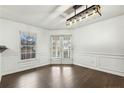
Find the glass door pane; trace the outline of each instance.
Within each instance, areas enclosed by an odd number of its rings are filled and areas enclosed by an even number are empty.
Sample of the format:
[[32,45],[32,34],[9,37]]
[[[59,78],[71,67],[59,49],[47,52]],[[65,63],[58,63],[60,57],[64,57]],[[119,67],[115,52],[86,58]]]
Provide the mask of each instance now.
[[70,35],[52,35],[51,38],[51,63],[54,64],[72,64],[72,40],[71,42],[72,36]]
[[51,62],[55,64],[60,64],[61,62],[61,37],[59,36],[53,35],[55,36],[51,36]]
[[72,42],[71,39],[72,41],[72,36],[70,35],[63,35],[62,38],[62,64],[72,64]]

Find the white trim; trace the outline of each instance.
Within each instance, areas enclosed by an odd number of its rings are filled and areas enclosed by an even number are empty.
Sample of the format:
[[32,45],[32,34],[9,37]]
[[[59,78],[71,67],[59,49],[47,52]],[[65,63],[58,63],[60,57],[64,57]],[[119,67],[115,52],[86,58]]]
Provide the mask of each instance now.
[[76,65],[88,68],[100,71],[111,74],[120,76],[124,77],[124,73],[116,71],[108,70],[96,67],[94,67],[82,64],[76,63],[73,64]]
[[[119,53],[121,54],[115,53],[108,53],[110,52],[105,53],[97,52],[86,52],[82,50],[77,50],[80,51],[78,54],[81,55],[94,55],[101,56],[105,56],[118,57],[124,58],[124,52],[123,54]],[[83,52],[81,52],[81,51],[82,51]]]
[[44,63],[46,64],[37,65],[33,67],[29,67],[16,70],[11,71],[9,72],[10,71],[4,72],[3,76],[6,75],[15,73],[28,70],[40,67],[45,66],[50,64],[48,63]]
[[[72,34],[52,34],[52,35],[50,35],[50,64],[73,64],[73,45],[72,45]],[[70,54],[70,59],[67,59],[69,61],[69,63],[66,63],[67,62],[66,59],[64,59],[64,57],[63,57],[63,53],[59,53],[61,54],[60,57],[54,57],[51,55],[52,54],[52,48],[51,47],[52,47],[52,43],[51,43],[52,42],[52,39],[53,37],[58,36],[60,38],[60,45],[61,45],[61,49],[60,52],[63,52],[64,49],[63,50],[62,43],[63,43],[63,38],[64,38],[64,36],[70,36],[71,45],[72,46],[71,49],[69,49],[69,51],[71,51],[71,54]],[[67,50],[68,50],[68,49]]]
[[[123,62],[124,58],[124,54],[118,54],[114,53],[116,54],[108,53],[104,53],[90,52],[80,51],[80,53],[76,52],[74,53],[78,55],[75,55],[74,59],[75,57],[75,60],[76,60],[76,59],[78,56],[79,60],[78,58],[77,61],[76,61],[74,61],[74,64],[77,65],[84,67],[90,68],[93,69],[100,71],[107,72],[105,73],[110,73],[115,75],[124,76],[124,70],[117,70],[118,66],[116,69],[104,67],[101,66],[101,60],[103,60],[105,58],[112,59],[110,60],[114,59],[118,61],[116,62],[120,62],[122,60]],[[91,64],[85,64],[83,61],[81,64],[81,60],[83,56],[94,57],[94,60],[90,59],[92,60],[89,59],[89,62],[93,63]],[[95,65],[93,65],[94,63],[95,61]],[[106,65],[108,64],[106,63],[105,63]],[[108,66],[110,65],[109,63]],[[103,61],[102,63],[104,63]]]

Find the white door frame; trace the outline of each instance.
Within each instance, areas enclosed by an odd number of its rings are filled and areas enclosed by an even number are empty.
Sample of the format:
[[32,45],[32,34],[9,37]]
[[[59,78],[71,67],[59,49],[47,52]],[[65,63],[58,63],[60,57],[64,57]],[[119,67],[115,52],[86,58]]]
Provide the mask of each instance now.
[[[70,34],[66,34],[64,35],[51,35],[50,38],[50,64],[73,64],[73,52],[72,39],[72,35]],[[52,37],[53,38],[55,39],[55,37],[59,37],[60,43],[60,52],[59,50],[60,54],[60,58],[55,57],[57,58],[53,58],[52,52],[53,54],[52,46],[53,48],[52,39],[53,41]],[[71,36],[69,38],[71,39],[69,39],[71,43],[70,42],[71,46],[70,44],[71,48],[72,49],[68,49],[69,54],[69,58],[71,59],[64,59],[64,53],[63,55],[64,51],[64,48],[62,44],[63,44],[64,40],[63,39],[67,36]],[[55,41],[53,42],[57,41],[58,42],[56,39]]]

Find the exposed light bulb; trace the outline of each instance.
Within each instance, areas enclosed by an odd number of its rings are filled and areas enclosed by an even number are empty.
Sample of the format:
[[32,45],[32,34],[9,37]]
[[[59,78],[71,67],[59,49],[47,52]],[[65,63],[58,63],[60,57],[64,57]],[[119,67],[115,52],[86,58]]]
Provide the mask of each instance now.
[[73,22],[76,23],[77,22],[76,19],[77,18],[73,19]]
[[70,20],[69,25],[72,26],[72,22]]
[[95,15],[96,11],[94,9],[93,11],[93,15]]
[[79,21],[82,21],[82,16],[80,16],[79,19]]
[[88,14],[86,14],[85,16],[86,20],[88,18]]
[[66,25],[67,27],[71,27],[71,22],[70,21],[66,21]]

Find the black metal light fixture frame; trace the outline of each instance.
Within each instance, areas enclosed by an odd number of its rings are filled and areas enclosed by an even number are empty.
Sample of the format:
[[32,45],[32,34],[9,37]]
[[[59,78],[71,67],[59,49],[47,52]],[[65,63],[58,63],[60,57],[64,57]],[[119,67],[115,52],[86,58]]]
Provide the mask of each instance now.
[[[94,13],[87,14],[90,13],[88,12],[95,11],[95,13],[98,13],[101,17],[102,15],[100,11],[100,7],[101,9],[100,5],[93,5],[89,7],[86,5],[86,9],[85,9],[82,11],[78,13],[76,13],[76,10],[84,5],[75,5],[73,6],[74,12],[74,16],[71,17],[66,20],[66,22],[71,21],[73,21],[73,19],[77,19],[78,20],[77,18],[83,15],[89,14],[87,15],[90,16]],[[85,17],[82,17],[83,20]]]

